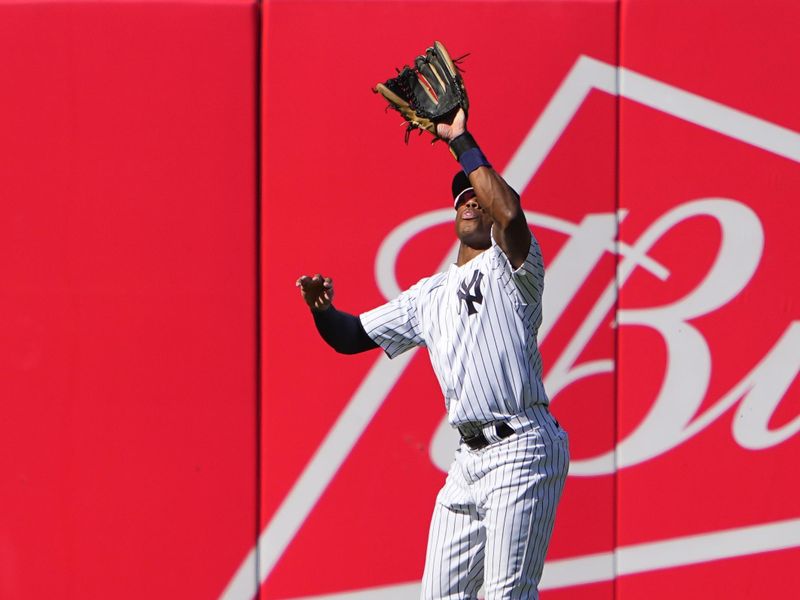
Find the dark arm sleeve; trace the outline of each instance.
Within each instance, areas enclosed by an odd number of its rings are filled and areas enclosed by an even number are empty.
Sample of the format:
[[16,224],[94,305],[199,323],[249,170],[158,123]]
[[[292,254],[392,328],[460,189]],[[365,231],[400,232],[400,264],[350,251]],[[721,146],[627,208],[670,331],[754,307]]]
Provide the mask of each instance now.
[[338,352],[345,354],[355,354],[379,347],[368,335],[358,317],[344,312],[338,311],[331,305],[326,311],[312,311],[316,327],[324,341]]

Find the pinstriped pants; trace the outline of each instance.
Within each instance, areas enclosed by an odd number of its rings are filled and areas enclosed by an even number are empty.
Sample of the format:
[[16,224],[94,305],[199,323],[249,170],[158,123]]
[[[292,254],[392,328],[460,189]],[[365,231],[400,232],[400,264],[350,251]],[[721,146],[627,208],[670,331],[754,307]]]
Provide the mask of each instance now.
[[535,426],[479,450],[471,450],[463,444],[459,446],[445,484],[438,495],[431,523],[421,595],[422,600],[450,600],[475,599],[483,582],[487,600],[538,599],[538,586],[559,500],[567,474],[569,459],[568,436],[548,414],[548,422],[542,426]]

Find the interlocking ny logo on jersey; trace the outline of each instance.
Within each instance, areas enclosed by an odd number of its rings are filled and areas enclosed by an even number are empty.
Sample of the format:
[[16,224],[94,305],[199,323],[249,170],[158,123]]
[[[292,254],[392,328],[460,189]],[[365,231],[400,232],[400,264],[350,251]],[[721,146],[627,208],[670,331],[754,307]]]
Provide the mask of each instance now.
[[[470,316],[477,313],[475,303],[481,304],[483,299],[481,288],[481,283],[483,275],[482,272],[475,270],[472,277],[468,285],[465,278],[462,282],[457,294],[459,299],[465,302],[468,312]],[[469,293],[471,288],[474,293]]]

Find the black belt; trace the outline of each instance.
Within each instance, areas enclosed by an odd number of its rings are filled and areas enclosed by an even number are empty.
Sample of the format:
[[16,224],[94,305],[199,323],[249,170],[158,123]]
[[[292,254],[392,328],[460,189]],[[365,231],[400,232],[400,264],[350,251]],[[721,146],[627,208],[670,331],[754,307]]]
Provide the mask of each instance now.
[[[487,446],[491,443],[485,436],[482,430],[478,430],[477,432],[467,436],[462,433],[461,440],[469,447],[474,450],[481,449]],[[509,425],[505,422],[494,425],[494,427],[498,439],[504,439],[515,433],[514,429]]]

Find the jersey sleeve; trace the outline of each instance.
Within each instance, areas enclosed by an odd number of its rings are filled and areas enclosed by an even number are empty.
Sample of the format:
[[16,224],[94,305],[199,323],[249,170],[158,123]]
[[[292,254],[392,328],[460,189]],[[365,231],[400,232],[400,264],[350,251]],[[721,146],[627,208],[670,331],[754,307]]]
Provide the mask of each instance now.
[[525,261],[517,269],[513,268],[506,255],[496,241],[493,234],[491,239],[495,265],[501,272],[501,276],[509,293],[514,294],[522,304],[531,305],[541,303],[544,285],[544,266],[540,246],[535,236],[531,232],[531,243]]
[[419,321],[418,302],[422,281],[401,293],[398,297],[383,305],[361,314],[360,319],[364,329],[371,339],[382,348],[389,358],[393,358],[416,346],[426,346]]

